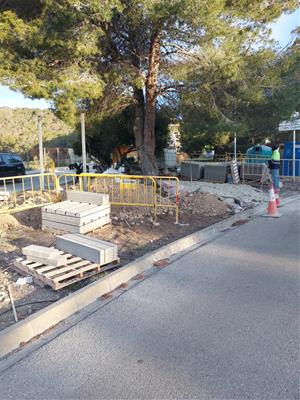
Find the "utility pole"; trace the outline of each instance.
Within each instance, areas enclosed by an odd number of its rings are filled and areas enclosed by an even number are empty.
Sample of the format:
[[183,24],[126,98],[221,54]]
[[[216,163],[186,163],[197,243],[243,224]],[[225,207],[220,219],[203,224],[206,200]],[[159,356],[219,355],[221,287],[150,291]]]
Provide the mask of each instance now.
[[[237,158],[237,144],[236,131],[234,133],[234,159],[236,162]],[[237,114],[237,101],[235,97],[234,102],[234,118],[235,124],[236,126]],[[236,129],[236,127],[234,128]]]
[[[85,126],[85,115],[82,111],[81,113],[81,131],[82,149],[82,162],[83,172],[84,174],[87,172],[86,159],[86,145]],[[83,179],[83,190],[86,190],[87,186],[87,181],[85,176]]]
[[236,162],[237,158],[237,143],[236,132],[234,132],[234,159]]
[[56,148],[57,156],[57,167],[59,167],[59,147]]
[[82,157],[83,173],[85,173],[87,172],[86,161],[86,144],[85,127],[85,115],[82,111],[81,116],[81,132],[82,150]]
[[295,169],[296,163],[296,131],[294,128],[293,133],[293,180],[295,183],[296,167]]
[[[40,174],[44,174],[44,161],[43,146],[42,127],[42,115],[38,115],[37,120],[38,118],[38,133],[39,151],[39,156],[40,170]],[[40,182],[41,184],[41,189],[44,190],[44,179],[42,175]]]

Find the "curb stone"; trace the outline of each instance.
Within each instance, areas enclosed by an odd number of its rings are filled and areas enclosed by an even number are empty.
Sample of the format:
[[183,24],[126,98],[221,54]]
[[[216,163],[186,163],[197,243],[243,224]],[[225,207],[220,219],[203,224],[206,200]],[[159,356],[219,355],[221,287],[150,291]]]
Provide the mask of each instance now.
[[[27,318],[5,329],[0,332],[0,358],[7,357],[21,345],[40,335],[54,326],[77,314],[105,294],[113,291],[125,282],[129,281],[134,277],[152,268],[154,262],[164,258],[169,258],[173,262],[188,252],[192,251],[196,248],[202,246],[223,235],[228,231],[236,227],[232,227],[233,223],[242,219],[259,217],[265,209],[264,203],[252,209],[247,210],[201,230],[179,239],[143,256],[98,280],[35,313]],[[294,196],[283,200],[283,204],[287,204],[300,197]]]

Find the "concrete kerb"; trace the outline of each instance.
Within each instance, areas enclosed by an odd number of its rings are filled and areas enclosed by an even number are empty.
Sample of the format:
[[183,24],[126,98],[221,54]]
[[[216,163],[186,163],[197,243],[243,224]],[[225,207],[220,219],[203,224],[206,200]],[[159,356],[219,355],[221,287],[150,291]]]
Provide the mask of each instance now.
[[[173,261],[183,256],[183,252],[194,250],[193,248],[202,246],[220,236],[225,234],[235,221],[259,216],[264,211],[265,205],[260,205],[255,208],[233,216],[213,225],[177,240],[141,257],[121,268],[77,291],[32,315],[24,320],[19,322],[0,332],[0,358],[7,355],[35,337],[41,334],[74,314],[79,312],[105,294],[114,290],[123,283],[127,282],[137,275],[153,267],[153,263],[158,260],[171,257]],[[286,204],[300,196],[294,196],[283,201]]]

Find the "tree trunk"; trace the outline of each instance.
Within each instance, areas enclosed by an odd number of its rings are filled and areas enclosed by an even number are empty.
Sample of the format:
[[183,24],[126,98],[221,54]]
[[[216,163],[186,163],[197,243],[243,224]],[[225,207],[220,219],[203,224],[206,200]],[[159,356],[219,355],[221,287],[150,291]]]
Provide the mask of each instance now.
[[151,35],[151,40],[149,54],[148,75],[147,75],[145,92],[146,100],[144,97],[144,93],[142,89],[134,88],[135,110],[133,129],[135,137],[135,141],[143,174],[148,175],[157,175],[157,167],[155,157],[155,116],[156,108],[157,86],[158,73],[159,69],[160,53],[159,33],[156,31]]
[[141,161],[141,167],[144,174],[151,175],[156,175],[158,170],[155,158],[155,117],[156,107],[157,85],[160,57],[160,40],[158,31],[154,31],[151,37],[148,72],[146,83],[146,98],[144,124],[144,135],[143,157]]
[[144,90],[135,88],[134,90],[135,106],[134,121],[133,126],[133,130],[135,138],[135,143],[138,153],[139,158],[141,161],[143,157],[143,153],[144,139],[143,137],[144,133],[144,126],[145,108],[145,104],[143,91]]
[[140,89],[136,89],[134,94],[135,100],[135,109],[133,129],[135,138],[135,144],[137,149],[141,167],[143,174],[148,175],[153,175],[152,167],[148,160],[148,156],[147,152],[145,148],[144,137],[144,132],[145,110],[145,104],[143,91]]

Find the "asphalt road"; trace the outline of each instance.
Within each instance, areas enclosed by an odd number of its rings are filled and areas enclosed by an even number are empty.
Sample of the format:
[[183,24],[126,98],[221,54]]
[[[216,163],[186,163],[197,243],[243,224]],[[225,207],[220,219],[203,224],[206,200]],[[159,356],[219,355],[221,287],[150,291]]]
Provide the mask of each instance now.
[[294,201],[280,210],[283,215],[280,219],[266,219],[259,217],[227,233],[214,241],[187,254],[172,264],[111,301],[88,317],[2,373],[0,380],[0,399],[204,399],[299,399],[299,270],[299,201]]
[[[20,177],[19,181],[16,181],[14,185],[11,180],[7,180],[5,185],[0,183],[0,191],[7,191],[10,193],[19,192],[23,191],[23,185]],[[37,177],[32,177],[32,179],[29,177],[24,177],[23,179],[24,183],[24,187],[25,191],[34,189],[35,190],[39,190],[40,188],[40,179]]]
[[[39,177],[33,175],[39,174],[39,171],[27,171],[26,175],[21,179],[13,184],[11,180],[6,181],[6,186],[0,182],[0,192],[5,190],[11,193],[17,192],[22,192],[24,187],[25,191],[32,190],[40,190],[42,184]],[[48,186],[52,190],[54,186],[53,183],[53,179],[45,177],[44,182],[45,186],[45,190],[48,190]],[[56,171],[57,176],[66,173],[66,170]],[[73,178],[69,178],[67,182],[72,182]],[[66,181],[62,178],[61,183],[63,183]],[[23,183],[22,181],[23,178]]]

